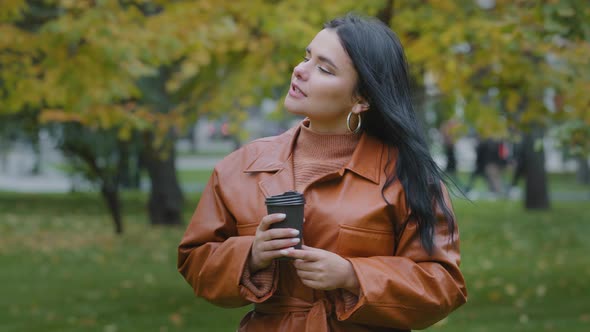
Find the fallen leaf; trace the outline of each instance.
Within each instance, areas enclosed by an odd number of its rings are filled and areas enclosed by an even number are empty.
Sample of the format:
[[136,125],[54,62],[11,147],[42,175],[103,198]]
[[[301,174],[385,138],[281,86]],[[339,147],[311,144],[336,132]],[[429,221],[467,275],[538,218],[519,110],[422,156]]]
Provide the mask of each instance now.
[[169,320],[175,325],[178,326],[182,325],[183,321],[182,315],[178,313],[173,313],[169,316]]
[[116,324],[108,324],[110,325],[106,325],[103,330],[105,332],[117,332],[118,330],[118,328]]
[[502,297],[501,293],[498,291],[492,291],[488,293],[488,299],[492,302],[498,302]]
[[517,290],[515,285],[511,284],[507,284],[504,288],[507,295],[508,294],[510,296],[514,296],[516,294],[516,290]]

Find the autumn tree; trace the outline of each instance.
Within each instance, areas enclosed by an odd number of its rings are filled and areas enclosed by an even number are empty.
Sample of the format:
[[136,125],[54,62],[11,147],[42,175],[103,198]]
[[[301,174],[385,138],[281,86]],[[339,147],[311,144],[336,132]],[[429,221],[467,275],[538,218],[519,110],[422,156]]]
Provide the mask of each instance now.
[[[67,155],[75,157],[85,164],[89,178],[97,180],[111,212],[118,232],[122,231],[118,194],[122,168],[129,156],[129,145],[135,137],[144,138],[140,143],[143,148],[146,165],[167,166],[171,163],[157,164],[169,151],[165,137],[184,125],[182,115],[172,107],[152,102],[142,95],[148,93],[139,82],[147,77],[157,76],[161,67],[172,64],[183,44],[153,27],[146,28],[148,18],[160,9],[157,5],[150,6],[142,2],[96,1],[47,1],[42,3],[30,1],[11,1],[1,8],[0,43],[0,58],[2,90],[1,109],[2,114],[23,113],[30,109],[36,110],[42,123],[59,123],[62,127],[60,131],[61,147]],[[150,209],[153,223],[180,223],[181,192],[172,166],[160,173],[168,173],[166,188],[168,195],[159,195],[158,181],[151,192],[159,196],[157,207]]]
[[[87,176],[98,180],[115,220],[120,219],[118,189],[131,160],[141,158],[150,175],[151,189],[149,206],[152,223],[181,223],[182,195],[176,176],[174,147],[177,136],[203,114],[223,114],[231,119],[235,131],[246,116],[245,109],[268,97],[279,99],[284,95],[292,68],[303,56],[305,47],[326,20],[350,11],[376,16],[392,25],[406,47],[418,92],[426,73],[434,77],[445,103],[464,109],[464,119],[485,135],[508,135],[513,128],[522,130],[535,142],[551,124],[563,123],[562,140],[566,142],[583,139],[590,121],[584,107],[588,107],[588,56],[588,13],[577,1],[545,2],[521,1],[338,1],[284,0],[222,1],[120,0],[80,1],[50,0],[46,1],[6,0],[0,8],[0,114],[31,114],[42,123],[62,126],[63,150],[84,163]],[[527,184],[543,186],[526,191],[547,196],[543,169],[538,173],[531,167]],[[557,98],[553,108],[542,102],[550,89]],[[531,206],[547,206],[542,197],[532,201]],[[542,151],[530,149],[533,160],[540,160]],[[542,166],[543,162],[533,162],[531,166]]]
[[182,194],[176,177],[174,147],[176,136],[203,114],[224,113],[232,119],[236,129],[244,118],[244,108],[258,103],[282,86],[286,87],[292,67],[304,53],[305,46],[326,19],[353,9],[365,11],[371,15],[372,6],[351,1],[327,1],[320,4],[313,1],[165,1],[122,0],[82,1],[49,0],[42,3],[22,0],[8,0],[0,9],[0,80],[2,87],[1,114],[23,112],[27,109],[34,109],[41,123],[59,125],[61,146],[66,154],[78,160],[88,178],[96,180],[111,211],[118,232],[122,231],[118,193],[121,179],[131,159],[139,146],[141,158],[150,175],[151,187],[149,210],[152,223],[181,223]]
[[590,68],[589,64],[590,14],[583,2],[573,0],[559,1],[396,1],[390,24],[401,35],[416,76],[433,75],[442,98],[449,100],[448,104],[465,112],[459,116],[475,127],[482,136],[510,137],[515,131],[522,132],[526,163],[526,184],[525,207],[542,209],[549,207],[548,191],[543,151],[538,144],[548,129],[556,125],[576,121],[579,125],[577,131],[566,132],[561,138],[566,142],[575,144],[590,126],[590,115],[587,111],[590,101],[588,93]]

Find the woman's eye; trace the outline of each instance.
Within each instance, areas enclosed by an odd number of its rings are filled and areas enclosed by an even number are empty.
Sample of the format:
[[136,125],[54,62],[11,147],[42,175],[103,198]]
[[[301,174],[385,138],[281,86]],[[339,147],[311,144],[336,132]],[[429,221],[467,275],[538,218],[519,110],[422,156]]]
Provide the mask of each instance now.
[[330,74],[331,75],[332,73],[324,68],[320,66],[318,67],[320,71],[326,73],[326,74]]
[[308,62],[309,60],[309,58],[305,56],[303,58],[303,62]]

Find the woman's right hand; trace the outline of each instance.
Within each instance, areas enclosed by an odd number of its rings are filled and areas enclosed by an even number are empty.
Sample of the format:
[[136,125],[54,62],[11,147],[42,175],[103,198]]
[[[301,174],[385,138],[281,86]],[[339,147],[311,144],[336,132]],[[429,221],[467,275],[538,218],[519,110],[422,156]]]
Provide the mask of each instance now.
[[276,214],[271,214],[263,217],[256,231],[255,238],[250,252],[249,267],[251,274],[270,266],[274,259],[287,255],[288,251],[294,247],[299,241],[298,235],[300,231],[290,228],[276,228],[270,229],[271,224],[284,220],[285,214],[280,213]]

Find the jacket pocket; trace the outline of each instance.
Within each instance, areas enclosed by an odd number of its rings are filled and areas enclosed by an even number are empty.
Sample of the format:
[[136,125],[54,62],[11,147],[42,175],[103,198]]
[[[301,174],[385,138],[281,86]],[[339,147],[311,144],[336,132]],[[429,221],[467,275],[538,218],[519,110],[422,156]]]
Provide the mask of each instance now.
[[393,255],[394,247],[394,235],[392,232],[381,230],[377,230],[355,227],[347,225],[340,225],[340,227],[337,242],[337,253],[344,257],[359,257],[382,256],[389,256]]
[[238,233],[239,236],[250,235],[255,235],[255,233],[259,223],[255,222],[257,223],[240,224],[236,224]]

